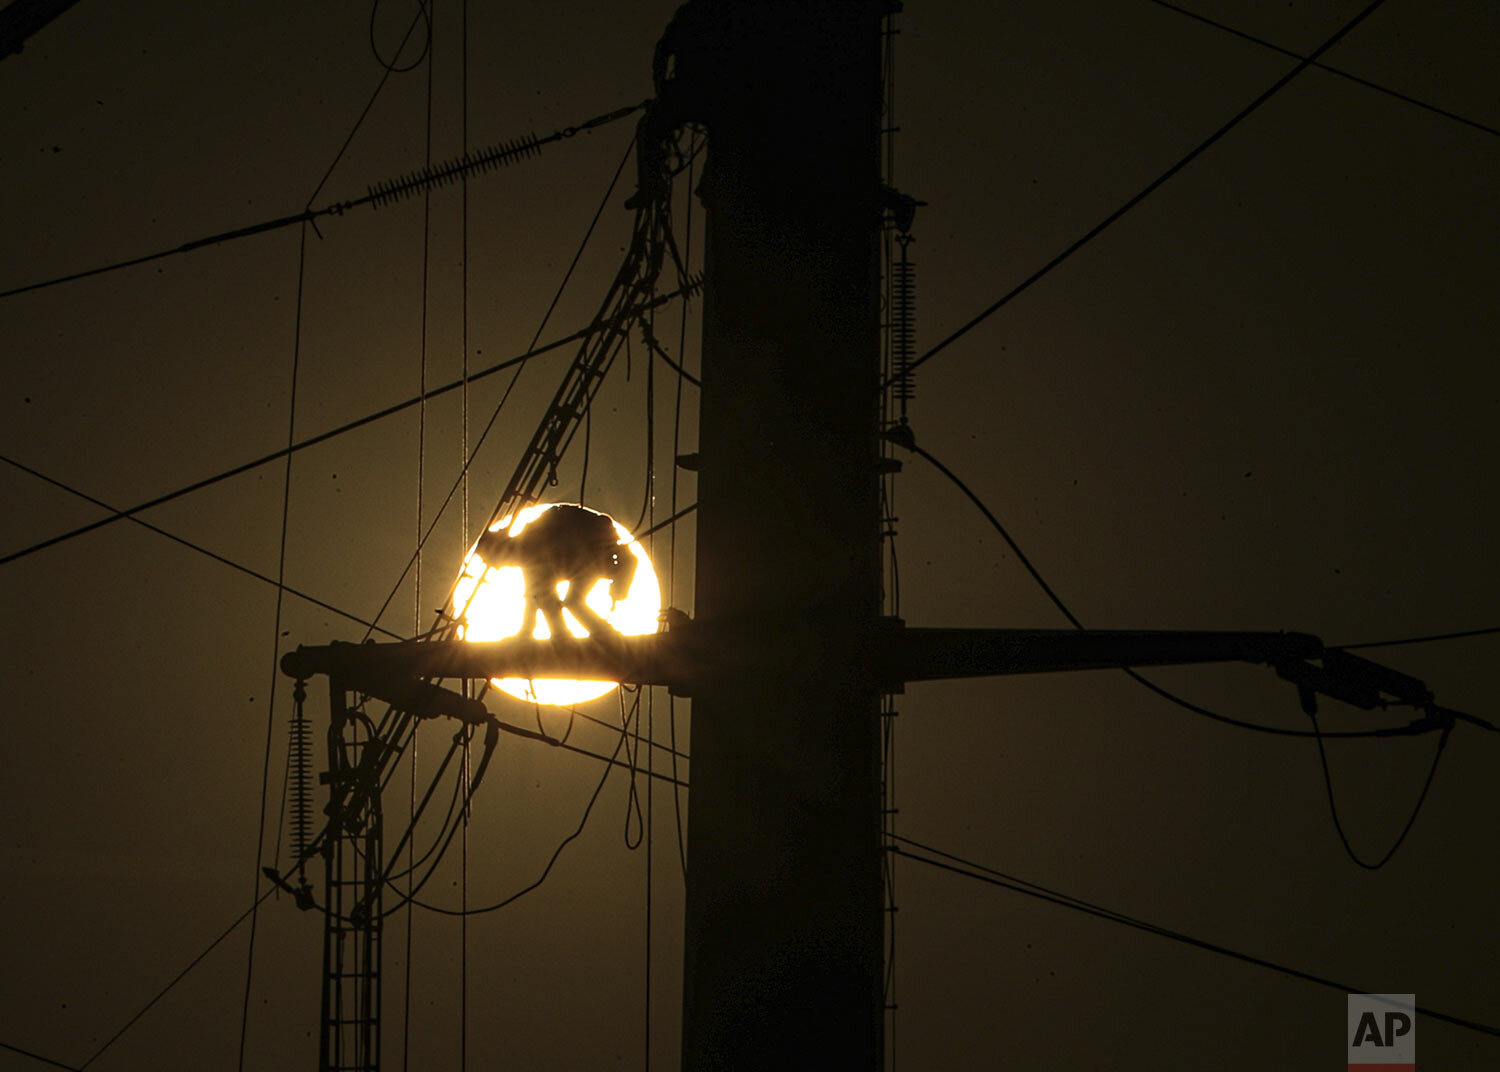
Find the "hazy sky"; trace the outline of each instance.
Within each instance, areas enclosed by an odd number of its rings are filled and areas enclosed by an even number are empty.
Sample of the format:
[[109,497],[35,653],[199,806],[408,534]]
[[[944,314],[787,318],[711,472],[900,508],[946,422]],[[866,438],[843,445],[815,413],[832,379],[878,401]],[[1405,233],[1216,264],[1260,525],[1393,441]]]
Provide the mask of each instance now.
[[[1500,136],[1311,69],[1096,240],[918,373],[915,436],[983,497],[1082,621],[1099,627],[1301,629],[1342,644],[1500,625],[1496,540]],[[5,816],[0,1041],[79,1065],[249,905],[258,863],[273,861],[290,692],[275,653],[364,633],[331,612],[288,596],[275,634],[275,589],[127,521],[0,566],[11,621],[0,810]],[[1313,742],[1235,731],[1170,706],[1113,672],[913,686],[898,702],[898,832],[985,865],[1242,952],[1493,1024],[1500,1004],[1493,839],[1500,740],[1465,725],[1454,731],[1417,825],[1389,866],[1367,873],[1339,847]],[[307,237],[299,339],[297,227],[0,301],[0,453],[116,507],[131,506],[284,446],[295,348],[298,439],[414,396],[421,381],[423,201],[325,219]],[[78,4],[0,65],[0,291],[301,210],[379,81],[366,4]],[[1145,0],[988,4],[911,0],[899,21],[896,185],[918,198],[919,346],[938,340],[1067,247],[1277,80],[1295,61]],[[898,862],[894,1061],[909,1068],[1327,1068],[1342,1061],[1343,994],[903,860]],[[648,1004],[646,849],[625,846],[638,818],[619,770],[541,889],[468,925],[468,1055],[471,1068],[642,1068],[675,1066],[679,1026],[681,878],[671,794],[652,794]],[[364,618],[378,610],[416,545],[419,455],[426,523],[459,471],[462,416],[456,391],[429,405],[421,454],[416,409],[297,454],[291,467],[286,583]],[[650,95],[650,53],[675,4],[469,5],[469,145],[564,127]],[[469,184],[467,341],[471,370],[525,350],[631,136],[620,122]],[[912,625],[1065,625],[977,511],[915,458],[898,481],[902,614]],[[1497,6],[1391,0],[1325,57],[1331,65],[1495,129]],[[507,736],[477,801],[469,841],[469,903],[488,904],[531,882],[580,818],[604,768],[592,760]],[[91,1068],[231,1068],[237,1052],[247,949],[242,928]],[[260,913],[246,1068],[311,1067],[316,1059],[321,919],[277,898]],[[265,574],[277,573],[284,471],[278,461],[146,513],[142,519]],[[1410,814],[1437,741],[1431,737],[1329,745],[1336,797],[1355,849],[1379,857]],[[314,204],[349,198],[423,163],[427,66],[391,77]],[[413,925],[410,1066],[456,1068],[460,1028],[458,923],[419,911]],[[632,523],[642,504],[644,369],[639,349],[599,397],[586,499]],[[426,382],[459,375],[463,341],[461,196],[454,185],[430,199]],[[567,349],[529,365],[470,472],[470,532],[490,510],[566,364]],[[1494,636],[1368,653],[1427,681],[1442,702],[1495,720]],[[1262,668],[1216,667],[1153,674],[1194,701],[1249,721],[1303,728],[1293,689]],[[10,466],[0,466],[0,556],[99,518],[101,509]],[[1196,1],[1193,10],[1294,51],[1311,51],[1360,9],[1357,3]],[[628,170],[542,340],[579,329],[595,311],[628,238]],[[381,624],[407,634],[442,601],[463,547],[457,508],[450,509]],[[459,9],[438,1],[433,49],[433,159],[461,151]],[[1422,1066],[1478,1069],[1500,1061],[1500,1039],[1419,1020]],[[387,1068],[401,1068],[406,923],[386,930]],[[495,375],[469,392],[471,444],[508,379]],[[268,719],[273,729],[267,850],[254,859]],[[691,522],[680,527],[674,603],[691,612]],[[379,4],[375,36],[389,55],[413,8]],[[672,380],[657,378],[657,458],[671,450]],[[579,720],[571,742],[609,754],[619,733]],[[1402,722],[1325,704],[1328,729]],[[428,892],[458,904],[457,852]],[[420,743],[430,763],[452,734],[434,724]],[[689,391],[679,450],[694,450],[696,411]],[[534,725],[530,709],[492,700],[506,721]],[[652,704],[657,738],[669,736],[665,693]],[[555,492],[577,498],[576,452]],[[0,1070],[43,1067],[0,1050]],[[679,746],[690,752],[689,715],[678,704]],[[584,709],[618,721],[613,698]]]

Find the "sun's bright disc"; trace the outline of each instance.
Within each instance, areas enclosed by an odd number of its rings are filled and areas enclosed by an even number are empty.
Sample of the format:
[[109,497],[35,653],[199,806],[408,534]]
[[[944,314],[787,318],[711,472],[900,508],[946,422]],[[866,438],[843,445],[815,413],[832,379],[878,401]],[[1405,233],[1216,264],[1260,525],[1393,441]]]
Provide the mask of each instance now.
[[[501,640],[520,635],[527,617],[524,574],[519,566],[489,567],[471,547],[453,593],[452,609],[459,622],[458,637],[476,642]],[[624,636],[656,633],[661,606],[658,580],[644,548],[622,525],[610,518],[619,540],[636,559],[636,571],[626,596],[610,606],[608,580],[598,580],[585,599],[586,605]],[[604,696],[618,686],[615,682],[551,679],[495,678],[491,683],[511,696],[530,703],[569,706]],[[513,538],[550,508],[563,504],[538,504],[495,523],[490,532],[508,531]],[[565,625],[576,638],[588,637],[588,631],[566,608],[562,612]],[[538,615],[533,638],[548,639],[551,632],[543,616]],[[566,596],[566,581],[559,583],[559,597]]]

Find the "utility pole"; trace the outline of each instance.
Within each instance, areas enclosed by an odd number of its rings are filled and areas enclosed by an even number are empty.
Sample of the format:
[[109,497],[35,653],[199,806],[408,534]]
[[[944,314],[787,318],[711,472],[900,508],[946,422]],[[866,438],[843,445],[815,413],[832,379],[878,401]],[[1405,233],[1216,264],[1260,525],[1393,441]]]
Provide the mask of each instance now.
[[683,1069],[879,1068],[883,1045],[879,692],[870,672],[868,643],[880,610],[878,435],[881,21],[885,6],[872,0],[694,0],[679,10],[658,49],[658,101],[670,121],[700,121],[708,131],[708,162],[702,189],[706,220],[697,525],[696,624],[735,636],[733,665],[715,644],[692,699],[692,797],[686,884]]

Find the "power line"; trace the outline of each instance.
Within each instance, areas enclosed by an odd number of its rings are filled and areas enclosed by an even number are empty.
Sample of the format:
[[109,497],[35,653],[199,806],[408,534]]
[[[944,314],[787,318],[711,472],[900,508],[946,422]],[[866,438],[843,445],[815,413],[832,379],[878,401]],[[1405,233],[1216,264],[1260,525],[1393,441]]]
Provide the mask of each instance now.
[[169,982],[148,1001],[143,1007],[122,1026],[80,1066],[78,1072],[85,1070],[109,1049],[220,944],[243,923],[277,887],[271,886],[264,893],[201,952],[196,956]]
[[[412,897],[412,903],[437,914],[464,917],[491,912],[507,906],[541,886],[549,876],[552,869],[567,846],[582,834],[595,804],[614,766],[629,766],[618,761],[618,756],[628,733],[628,728],[622,728],[613,753],[608,758],[605,768],[586,805],[577,827],[558,844],[538,878],[529,885],[494,903],[481,907],[455,910],[421,902]],[[532,736],[531,732],[521,732],[522,736]],[[546,740],[541,734],[536,738]],[[576,750],[569,745],[569,750]]]
[[[913,361],[902,375],[906,375],[945,349],[1044,277],[1139,204],[1261,106],[1383,4],[1385,0],[1374,0],[1317,49],[1188,153],[1114,211],[1020,283]],[[888,387],[896,380],[894,375],[883,381],[882,390]]]
[[[551,746],[559,749],[588,757],[604,763],[627,771],[631,769],[629,764],[616,758],[618,751],[613,756],[606,756],[528,728],[497,720],[500,730],[521,737]],[[690,787],[688,782],[663,772],[652,772],[649,776],[654,780],[666,782],[680,789],[686,789]],[[685,760],[690,758],[687,754],[680,752],[676,754]],[[667,747],[657,744],[657,748]]]
[[399,58],[413,29],[408,27],[407,33],[398,45],[390,60],[381,55],[376,38],[376,22],[380,0],[372,0],[369,22],[369,40],[371,52],[377,63],[389,73],[398,74],[407,73],[415,69],[427,58],[431,51],[433,36],[432,18],[425,0],[419,0],[417,20],[426,20],[427,25],[422,48],[416,58],[404,65],[399,64]]
[[1500,634],[1500,626],[1461,631],[1426,635],[1396,639],[1334,645],[1328,647],[1341,650],[1410,645],[1498,634]]
[[72,1072],[81,1072],[79,1066],[71,1065],[6,1042],[0,1042],[0,1049],[8,1050],[44,1064],[57,1068],[68,1070]]
[[[221,554],[135,516],[125,516],[128,521],[239,572],[355,623],[382,633],[386,636],[398,640],[407,639],[398,634],[375,625],[361,617]],[[62,481],[1,453],[0,460],[40,480],[114,514],[122,513],[112,505]]]
[[[259,897],[265,842],[265,825],[269,799],[269,782],[275,723],[278,665],[284,597],[284,585],[289,523],[293,454],[286,455],[283,473],[283,498],[279,537],[278,561],[267,706],[267,717],[256,841],[252,870],[253,876],[252,901],[242,1002],[237,1068],[243,1072],[248,1034],[258,920]],[[302,227],[299,236],[296,294],[286,438],[289,447],[294,443],[302,336],[303,304],[305,289],[307,227]]]
[[[0,557],[0,566],[176,499],[326,441],[373,423],[461,387],[462,379],[454,381],[300,441],[289,448],[280,449],[123,510],[117,510],[110,516],[68,531]],[[577,341],[597,330],[601,325],[596,323],[541,346],[535,347],[520,355],[497,363],[469,375],[471,383]],[[651,300],[629,311],[631,315],[670,302],[694,287],[688,286]]]
[[455,160],[370,187],[364,196],[298,212],[193,240],[174,247],[50,279],[0,291],[2,299],[143,264],[207,247],[304,223],[315,224],[317,219],[330,215],[337,216],[366,205],[377,207],[438,185],[442,185],[462,175],[486,171],[534,155],[541,147],[630,115],[642,106],[635,103],[539,138],[534,135],[495,145],[474,153],[468,152]]
[[[1356,853],[1344,829],[1338,814],[1325,747],[1320,732],[1317,742],[1320,765],[1333,824],[1348,858],[1365,870],[1380,870],[1394,855],[1414,825],[1433,782],[1453,725],[1450,721],[1442,730],[1427,776],[1414,806],[1405,824],[1389,848],[1378,860],[1371,862],[1364,859]],[[1316,714],[1310,714],[1314,727],[1318,728]]]
[[[1379,728],[1374,730],[1317,732],[1262,725],[1227,716],[1193,703],[1156,684],[1129,667],[1122,667],[1123,672],[1133,680],[1164,699],[1197,714],[1228,725],[1271,735],[1306,738],[1361,738],[1408,736],[1429,732],[1440,727],[1440,720],[1430,719],[1417,720],[1404,726]],[[1076,629],[1083,631],[1086,627],[1054,591],[999,520],[981,499],[951,469],[909,438],[898,444],[923,458],[947,478],[977,507],[998,533],[1051,602]]]
[[[1010,876],[899,836],[896,839],[923,851],[913,852],[896,845],[889,846],[888,851],[928,866],[1088,914],[1178,942],[1336,990],[1345,993],[1366,993],[1367,989],[1278,963],[1128,916]],[[1420,1014],[1493,1037],[1500,1037],[1500,1028],[1460,1017],[1427,1007],[1416,1006]]]
[[[1375,91],[1494,136],[1500,136],[1500,130],[1335,67],[1321,63],[1312,63],[1318,69],[1345,79]],[[1304,59],[1301,54],[1164,0],[1149,0],[1154,4],[1293,59]]]
[[[338,150],[309,197],[305,207],[310,208],[312,203],[320,193],[348,149],[381,93],[393,70],[390,66],[382,64],[384,69],[376,85]],[[397,48],[397,57],[406,44],[425,12],[425,3],[413,17]],[[429,22],[429,47],[431,28]]]

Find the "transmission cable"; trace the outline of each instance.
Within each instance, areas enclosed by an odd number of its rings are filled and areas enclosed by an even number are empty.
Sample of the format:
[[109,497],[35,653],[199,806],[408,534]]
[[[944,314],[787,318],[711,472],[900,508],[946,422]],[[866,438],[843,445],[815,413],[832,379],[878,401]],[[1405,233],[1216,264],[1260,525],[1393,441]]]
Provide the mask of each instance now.
[[[1203,141],[1141,190],[1031,275],[913,361],[902,375],[907,375],[949,346],[1040,280],[1130,211],[1266,102],[1383,4],[1386,0],[1374,0],[1336,33]],[[895,381],[894,375],[881,384],[883,389]]]
[[[1313,710],[1308,712],[1314,727],[1310,732],[1267,726],[1226,716],[1179,697],[1129,667],[1121,667],[1128,677],[1157,695],[1183,708],[1216,721],[1257,732],[1283,736],[1312,737],[1316,740],[1333,823],[1346,852],[1355,863],[1366,869],[1377,870],[1389,861],[1416,821],[1433,780],[1457,712],[1440,712],[1431,707],[1426,717],[1403,726],[1364,731],[1322,732]],[[1354,738],[1418,735],[1438,728],[1442,732],[1428,775],[1410,816],[1389,850],[1374,864],[1369,863],[1355,853],[1343,829],[1336,806],[1324,746],[1325,737]],[[944,474],[981,510],[1054,604],[1078,630],[1085,627],[1048,585],[991,511],[953,472],[920,447],[909,436],[900,444],[922,457]],[[1487,728],[1495,729],[1483,720],[1462,716]]]
[[[460,345],[464,386],[461,392],[460,482],[461,486],[459,560],[468,551],[470,515],[469,494],[470,468],[479,448],[477,442],[471,454],[469,443],[469,192],[467,175],[460,178],[461,194],[460,239]],[[468,918],[466,913],[459,920],[460,941],[459,972],[460,993],[459,1012],[459,1070],[467,1071],[468,953]],[[469,82],[468,59],[468,0],[460,0],[460,144],[468,145],[468,102]],[[471,791],[463,801],[460,816],[460,907],[466,910],[468,905],[469,826]],[[470,734],[465,734],[463,748],[463,779],[470,782]],[[510,394],[508,389],[495,408],[485,432],[492,427]],[[470,692],[470,681],[464,680],[461,689],[466,697]],[[512,380],[512,387],[524,369],[524,364],[518,367]]]
[[6,1042],[0,1041],[0,1049],[10,1051],[44,1064],[73,1072],[81,1072],[79,1066],[71,1065]]
[[[293,454],[287,452],[283,474],[283,499],[280,523],[276,593],[273,621],[270,679],[256,846],[253,870],[252,904],[242,1005],[237,1067],[243,1072],[248,1030],[262,873],[261,869],[265,845],[265,827],[269,790],[270,764],[274,738],[279,656],[288,534]],[[306,273],[306,245],[307,229],[304,225],[299,236],[297,277],[287,425],[287,445],[294,443],[303,317],[303,301]]]
[[[899,836],[897,840],[922,851],[914,852],[899,845],[889,846],[889,852],[925,865],[1124,925],[1142,931],[1339,991],[1345,994],[1369,992],[1365,988],[1338,981],[1242,952],[1129,916],[1010,876]],[[1500,1037],[1500,1028],[1418,1005],[1415,1010],[1423,1015],[1490,1036]]]
[[[1130,667],[1121,667],[1122,671],[1134,681],[1165,699],[1199,715],[1236,727],[1273,735],[1306,738],[1368,738],[1419,735],[1440,728],[1440,721],[1419,720],[1403,726],[1356,731],[1331,731],[1323,733],[1270,726],[1245,721],[1218,713],[1184,699],[1151,681]],[[980,510],[1052,603],[1075,628],[1083,632],[1086,628],[1049,585],[1002,524],[977,495],[951,469],[909,438],[898,444],[924,459],[946,477]]]
[[1489,635],[1500,633],[1500,626],[1395,639],[1333,645],[1329,645],[1330,649],[1344,650],[1409,645]]
[[[436,914],[452,916],[484,914],[505,907],[541,886],[546,880],[565,848],[582,834],[594,806],[614,766],[618,765],[618,755],[626,740],[628,729],[622,729],[614,750],[608,759],[602,775],[591,794],[576,829],[562,840],[552,854],[539,877],[529,885],[494,903],[481,907],[456,910],[422,902],[413,898],[413,903]],[[524,737],[532,735],[523,732]],[[579,750],[570,746],[570,750]]]
[[[359,616],[290,585],[278,583],[277,579],[133,515],[125,518],[146,530],[152,532],[219,563],[266,584],[279,588],[286,593],[355,623],[377,631],[392,639],[399,640],[406,639],[399,634],[378,626]],[[112,505],[62,481],[0,453],[0,461],[72,495],[112,513],[120,513]]]
[[399,65],[399,58],[415,25],[415,21],[408,29],[389,62],[381,55],[376,38],[376,22],[380,0],[372,0],[369,22],[369,41],[372,54],[379,65],[389,74],[399,74],[411,72],[425,60],[430,53],[433,39],[433,31],[432,18],[425,0],[418,0],[418,20],[426,20],[426,31],[422,47],[418,55],[406,65]]
[[[1433,782],[1440,761],[1454,723],[1450,721],[1443,726],[1429,770],[1416,802],[1405,824],[1386,852],[1379,859],[1372,862],[1361,857],[1354,849],[1344,829],[1337,809],[1327,757],[1322,734],[1318,733],[1317,742],[1320,765],[1333,824],[1347,856],[1361,868],[1373,871],[1380,870],[1394,855],[1414,825]],[[1316,713],[1309,713],[1316,731],[1318,727]]]
[[79,1067],[79,1072],[83,1072],[108,1050],[128,1031],[148,1013],[153,1007],[247,919],[265,899],[275,891],[276,887],[272,885],[262,893],[255,902],[238,917],[123,1025]]
[[[0,556],[0,566],[174,500],[313,446],[379,421],[459,388],[462,381],[456,380],[295,443],[291,447],[277,450],[123,510],[116,510],[109,516],[46,539],[22,549]],[[512,358],[501,361],[469,375],[470,383],[521,364],[535,357],[586,338],[602,325],[595,323]],[[652,307],[663,305],[685,294],[692,287],[674,291],[647,303]],[[647,307],[643,304],[628,311],[632,316]]]
[[[1500,136],[1500,130],[1335,67],[1321,63],[1311,64],[1324,72],[1338,76],[1375,91],[1494,136]],[[1293,59],[1304,59],[1301,54],[1164,0],[1149,0],[1158,6],[1182,15],[1244,40]]]
[[299,212],[199,238],[174,247],[50,279],[0,291],[2,299],[131,267],[215,245],[304,223],[316,224],[317,219],[327,216],[339,216],[366,205],[378,207],[452,181],[464,175],[513,163],[535,154],[541,147],[626,117],[641,108],[640,104],[626,106],[541,137],[532,135],[496,144],[479,152],[467,152],[453,161],[370,187],[363,196],[314,208],[310,205]]
[[[671,480],[670,484],[669,523],[678,517],[679,465],[677,460],[681,454],[683,381],[687,374],[679,364],[674,399]],[[690,268],[692,263],[694,206],[694,168],[700,146],[707,143],[694,128],[690,133],[687,157],[684,165],[687,170],[684,248],[684,263]],[[671,772],[674,783],[678,775],[677,719],[676,698],[669,690],[668,700],[669,740],[672,756]],[[686,876],[685,843],[680,792],[674,785],[673,798],[676,837],[681,874]],[[668,606],[675,606],[677,531],[674,524],[670,530],[669,559]],[[688,303],[685,299],[680,308],[678,356],[686,355]]]
[[[422,633],[422,551],[424,542],[426,406],[425,400],[418,406],[418,427],[412,625],[413,637]],[[419,395],[425,394],[427,383],[431,261],[431,212],[432,190],[423,190],[421,313],[418,363]],[[405,914],[402,1001],[402,1070],[409,1070],[414,915],[409,907]],[[412,728],[409,750],[408,812],[407,831],[413,830],[418,819],[416,795],[421,721]],[[426,68],[424,123],[424,169],[431,170],[433,151],[433,116],[435,63],[429,61]],[[417,864],[414,839],[408,843],[407,872],[407,892],[411,894]],[[423,55],[429,55],[435,31],[433,11],[427,9],[426,0],[420,0],[427,20],[427,40]],[[372,49],[374,45],[374,15],[372,9],[371,28]],[[456,784],[449,813],[457,799]],[[445,816],[440,833],[450,818]]]
[[[611,766],[615,766],[627,771],[631,770],[628,763],[581,747],[525,727],[498,720],[498,727],[501,731],[533,741],[591,758]],[[673,785],[680,790],[689,789],[689,783],[662,772],[650,772],[651,779]],[[691,758],[685,753],[679,753],[685,759]],[[611,730],[616,728],[610,725]]]

